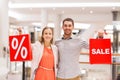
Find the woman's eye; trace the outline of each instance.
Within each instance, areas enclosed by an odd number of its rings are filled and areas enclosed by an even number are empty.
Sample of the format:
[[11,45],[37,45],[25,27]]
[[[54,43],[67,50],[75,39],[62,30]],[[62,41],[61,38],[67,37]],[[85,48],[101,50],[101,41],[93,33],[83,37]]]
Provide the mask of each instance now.
[[49,35],[52,35],[52,33],[49,33]]

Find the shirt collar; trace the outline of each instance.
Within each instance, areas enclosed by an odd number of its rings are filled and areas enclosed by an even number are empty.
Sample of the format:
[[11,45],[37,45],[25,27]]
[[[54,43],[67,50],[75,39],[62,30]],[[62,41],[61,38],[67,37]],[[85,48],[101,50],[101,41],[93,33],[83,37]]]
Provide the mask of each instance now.
[[73,38],[71,37],[65,39],[63,36],[62,39],[63,40],[69,40]]

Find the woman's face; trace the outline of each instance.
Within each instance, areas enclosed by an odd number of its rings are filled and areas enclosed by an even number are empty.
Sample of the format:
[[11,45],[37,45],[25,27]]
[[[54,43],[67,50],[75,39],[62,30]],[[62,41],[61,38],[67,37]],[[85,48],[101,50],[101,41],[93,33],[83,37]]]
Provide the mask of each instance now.
[[45,29],[43,35],[44,41],[46,42],[50,42],[52,39],[53,38],[53,34],[51,29]]

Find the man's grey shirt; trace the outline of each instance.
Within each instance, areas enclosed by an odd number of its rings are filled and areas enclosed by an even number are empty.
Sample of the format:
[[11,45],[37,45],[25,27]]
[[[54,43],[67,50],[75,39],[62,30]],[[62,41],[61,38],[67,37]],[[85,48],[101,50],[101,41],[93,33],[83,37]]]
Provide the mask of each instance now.
[[68,39],[66,40],[64,39],[56,41],[56,45],[58,48],[59,53],[58,56],[59,61],[58,59],[59,63],[58,61],[58,70],[57,77],[66,79],[73,78],[77,76],[79,76],[80,72],[79,61],[79,57],[81,49],[81,48],[85,47],[83,48],[88,48],[88,44],[84,41],[81,40],[81,39],[75,38],[77,39]]

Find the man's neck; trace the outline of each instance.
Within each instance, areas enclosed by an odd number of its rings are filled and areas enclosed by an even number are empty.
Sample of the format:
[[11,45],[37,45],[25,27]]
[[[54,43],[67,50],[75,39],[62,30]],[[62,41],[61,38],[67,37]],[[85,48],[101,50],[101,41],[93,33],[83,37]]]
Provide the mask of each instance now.
[[71,37],[71,35],[63,35],[63,38],[66,39],[70,39]]

